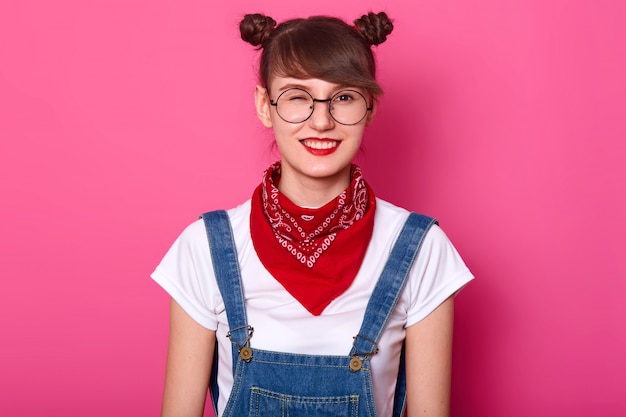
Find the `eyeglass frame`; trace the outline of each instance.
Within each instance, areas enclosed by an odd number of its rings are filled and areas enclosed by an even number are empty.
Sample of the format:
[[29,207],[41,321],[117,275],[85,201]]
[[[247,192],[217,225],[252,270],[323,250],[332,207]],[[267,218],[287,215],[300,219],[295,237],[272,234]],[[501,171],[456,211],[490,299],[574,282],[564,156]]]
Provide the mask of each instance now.
[[[329,99],[316,99],[305,89],[297,87],[291,87],[280,93],[275,101],[269,97],[269,92],[267,92],[270,105],[276,108],[276,111],[281,120],[291,124],[298,124],[303,123],[310,119],[314,112],[316,102],[328,102],[328,113],[333,120],[338,123],[345,126],[352,126],[358,124],[366,117],[368,112],[373,110],[374,106],[373,104],[368,106],[367,100],[364,94],[356,90],[350,89],[343,89],[334,94]],[[344,92],[354,92],[362,97],[366,104],[365,113],[358,121],[350,124],[338,121],[333,115],[331,109],[331,102],[335,97]],[[282,95],[293,90],[300,90],[307,94],[313,101],[310,114],[304,120],[296,122],[290,121],[283,118],[278,110],[278,101]]]

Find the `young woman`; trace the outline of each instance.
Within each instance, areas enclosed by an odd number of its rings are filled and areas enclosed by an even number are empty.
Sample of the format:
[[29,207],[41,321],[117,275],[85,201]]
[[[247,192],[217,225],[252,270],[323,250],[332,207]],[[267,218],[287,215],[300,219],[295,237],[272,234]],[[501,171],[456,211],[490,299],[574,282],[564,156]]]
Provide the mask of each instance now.
[[277,25],[269,16],[246,15],[240,25],[242,39],[262,49],[259,83],[253,96],[260,121],[274,133],[281,160],[269,167],[251,199],[231,210],[208,213],[187,228],[176,241],[151,276],[172,296],[170,337],[162,416],[202,416],[209,385],[217,416],[402,416],[406,399],[409,416],[446,416],[449,412],[449,399],[453,312],[453,296],[473,277],[434,219],[412,213],[376,198],[353,160],[359,149],[364,130],[376,115],[376,98],[382,92],[375,78],[375,64],[371,46],[384,42],[394,26],[384,13],[369,13],[349,25],[339,19],[323,17],[290,20]]

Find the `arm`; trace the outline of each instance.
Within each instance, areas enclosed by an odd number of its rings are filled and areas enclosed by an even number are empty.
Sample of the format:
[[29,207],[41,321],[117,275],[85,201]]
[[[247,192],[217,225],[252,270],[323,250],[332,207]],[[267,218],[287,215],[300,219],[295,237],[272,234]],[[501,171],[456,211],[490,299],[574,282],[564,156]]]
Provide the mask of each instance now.
[[407,404],[407,416],[449,417],[450,403],[449,405],[453,322],[453,297],[450,297],[425,318],[419,322],[407,328],[406,337]]
[[215,332],[205,328],[195,321],[172,299],[170,310],[170,332],[163,402],[161,417],[202,417],[209,383],[215,345]]

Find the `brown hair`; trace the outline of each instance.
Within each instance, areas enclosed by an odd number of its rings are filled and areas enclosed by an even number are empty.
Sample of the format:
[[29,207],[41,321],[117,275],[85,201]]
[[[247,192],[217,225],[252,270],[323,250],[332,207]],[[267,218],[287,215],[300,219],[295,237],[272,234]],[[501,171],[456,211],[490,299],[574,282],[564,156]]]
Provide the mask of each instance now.
[[382,12],[377,14],[369,13],[354,21],[353,27],[338,18],[324,16],[315,16],[304,19],[292,19],[277,25],[273,18],[260,14],[247,14],[240,23],[241,36],[243,40],[262,49],[259,71],[260,84],[267,88],[272,76],[276,75],[301,79],[316,78],[337,84],[353,86],[364,89],[374,97],[382,93],[382,89],[376,81],[376,66],[371,46],[384,42],[393,29],[392,21]]

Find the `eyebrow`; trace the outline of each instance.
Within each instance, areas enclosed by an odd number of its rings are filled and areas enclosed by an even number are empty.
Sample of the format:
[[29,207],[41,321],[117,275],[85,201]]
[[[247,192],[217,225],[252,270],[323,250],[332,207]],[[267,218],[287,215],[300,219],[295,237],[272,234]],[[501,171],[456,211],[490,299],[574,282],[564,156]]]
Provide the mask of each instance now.
[[279,93],[289,89],[292,88],[297,88],[310,92],[310,88],[309,88],[303,84],[295,83],[288,83],[284,85],[283,85],[277,90]]

